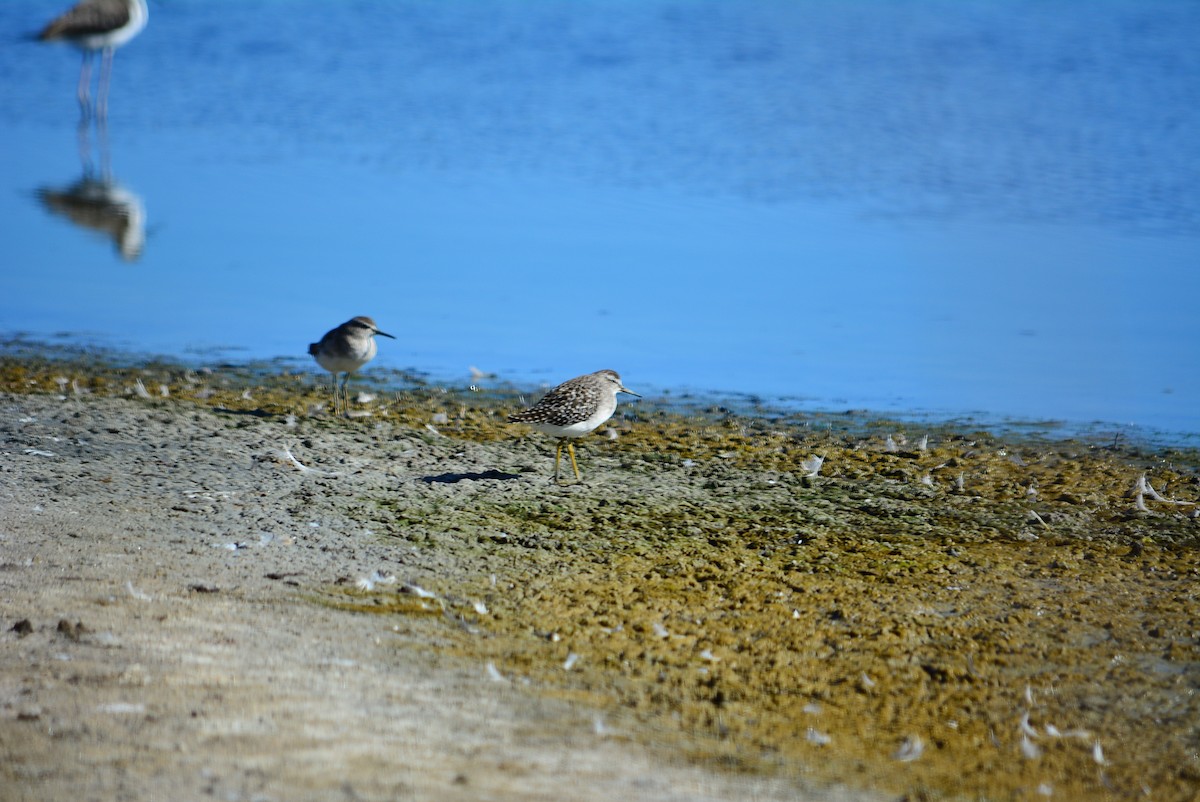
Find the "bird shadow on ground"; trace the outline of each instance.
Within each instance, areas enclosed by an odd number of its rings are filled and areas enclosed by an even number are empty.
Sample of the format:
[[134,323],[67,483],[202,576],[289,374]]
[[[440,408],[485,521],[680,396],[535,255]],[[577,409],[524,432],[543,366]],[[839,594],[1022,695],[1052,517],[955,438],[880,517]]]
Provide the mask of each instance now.
[[260,409],[236,409],[218,406],[213,408],[215,412],[231,415],[244,416],[262,418],[271,418],[280,417],[275,413]]
[[502,480],[511,480],[521,478],[519,474],[506,473],[498,470],[491,470],[483,472],[461,473],[447,473],[439,475],[421,477],[420,481],[430,484],[437,483],[457,483],[461,481]]

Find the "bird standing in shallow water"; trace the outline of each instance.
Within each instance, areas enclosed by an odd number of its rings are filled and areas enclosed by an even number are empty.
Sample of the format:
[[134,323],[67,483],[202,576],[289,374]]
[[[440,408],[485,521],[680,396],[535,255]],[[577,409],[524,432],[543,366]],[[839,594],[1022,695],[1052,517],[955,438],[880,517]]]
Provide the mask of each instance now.
[[308,350],[320,366],[331,373],[333,378],[334,406],[335,415],[339,410],[339,396],[338,373],[345,373],[341,386],[341,395],[344,401],[342,410],[348,413],[349,403],[347,386],[349,375],[374,358],[377,352],[377,346],[373,336],[378,335],[394,339],[393,335],[380,331],[371,317],[357,316],[326,333],[319,342],[310,344]]
[[569,439],[585,436],[611,417],[617,406],[616,395],[621,392],[640,397],[642,396],[624,387],[617,371],[605,369],[571,379],[552,389],[534,406],[508,416],[510,422],[523,423],[558,439],[555,462],[555,483],[559,481],[559,471],[562,448],[566,444],[576,480],[581,481],[573,446]]
[[107,112],[107,98],[115,49],[121,46],[141,32],[148,22],[148,10],[145,0],[82,0],[79,3],[49,23],[36,38],[40,41],[66,41],[79,48],[83,55],[78,92],[83,117],[85,121],[90,112],[89,92],[92,60],[97,50],[103,53],[97,97],[96,114],[99,120],[105,119]]

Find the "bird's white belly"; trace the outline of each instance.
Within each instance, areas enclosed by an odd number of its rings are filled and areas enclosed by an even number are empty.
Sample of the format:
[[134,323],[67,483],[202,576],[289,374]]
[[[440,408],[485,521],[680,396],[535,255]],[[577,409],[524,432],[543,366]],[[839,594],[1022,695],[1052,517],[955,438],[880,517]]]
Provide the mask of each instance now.
[[564,426],[560,426],[548,423],[528,423],[531,427],[546,434],[557,437],[581,437],[590,433],[612,416],[616,408],[616,400],[613,395],[603,400],[595,412],[585,420]]
[[374,358],[377,351],[377,346],[373,339],[368,339],[364,347],[354,349],[348,352],[337,354],[320,353],[316,355],[316,360],[324,369],[333,373],[355,371]]

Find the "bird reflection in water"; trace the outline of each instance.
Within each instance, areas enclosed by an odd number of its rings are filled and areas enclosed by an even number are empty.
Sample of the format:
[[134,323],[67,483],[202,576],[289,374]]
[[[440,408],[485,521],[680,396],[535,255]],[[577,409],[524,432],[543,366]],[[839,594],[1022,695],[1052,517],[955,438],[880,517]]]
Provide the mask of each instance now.
[[[36,38],[41,42],[65,41],[81,49],[83,59],[77,93],[80,106],[78,136],[82,175],[79,180],[63,188],[43,187],[37,191],[38,200],[50,212],[64,217],[80,227],[100,233],[110,239],[124,261],[135,261],[141,256],[145,240],[145,210],[141,198],[133,191],[120,185],[113,177],[107,125],[107,109],[114,51],[138,34],[146,26],[148,11],[145,0],[83,0],[48,24]],[[91,99],[91,66],[98,51],[102,59],[95,103]],[[99,170],[91,157],[91,138],[94,120]]]
[[110,179],[99,179],[86,175],[80,180],[62,189],[43,187],[38,190],[38,198],[48,211],[62,216],[79,226],[107,236],[123,259],[130,262],[135,261],[141,256],[145,239],[145,211],[140,197]]
[[136,192],[120,184],[113,176],[106,121],[97,120],[96,135],[99,164],[98,171],[91,155],[91,127],[85,118],[79,122],[79,150],[82,169],[82,177],[65,187],[43,186],[37,190],[37,197],[47,211],[65,218],[79,227],[99,233],[111,240],[118,254],[128,263],[140,259],[146,237],[146,213],[142,199]]

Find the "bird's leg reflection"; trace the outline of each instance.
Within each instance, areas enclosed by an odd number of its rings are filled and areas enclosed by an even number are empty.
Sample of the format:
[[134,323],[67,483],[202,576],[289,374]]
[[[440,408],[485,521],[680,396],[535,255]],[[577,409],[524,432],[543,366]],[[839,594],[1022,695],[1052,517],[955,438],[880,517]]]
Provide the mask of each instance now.
[[[97,177],[97,164],[92,157],[92,132],[91,115],[81,114],[77,128],[77,136],[79,155],[82,173],[85,178]],[[95,138],[98,155],[99,178],[103,181],[110,182],[112,177],[110,140],[106,116],[97,114],[95,118]]]
[[99,152],[99,159],[100,175],[102,180],[109,183],[113,182],[111,163],[111,151],[106,116],[102,115],[97,117],[96,126],[97,147]]
[[79,83],[77,89],[77,96],[80,107],[81,119],[81,125],[85,125],[90,119],[92,110],[90,96],[91,68],[94,51],[84,50],[82,54],[82,59]]
[[83,177],[91,177],[94,173],[94,167],[91,156],[91,127],[87,113],[81,113],[77,128],[77,138],[79,154]]

